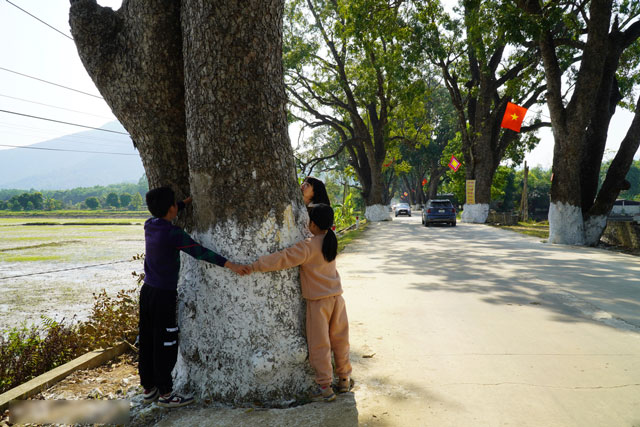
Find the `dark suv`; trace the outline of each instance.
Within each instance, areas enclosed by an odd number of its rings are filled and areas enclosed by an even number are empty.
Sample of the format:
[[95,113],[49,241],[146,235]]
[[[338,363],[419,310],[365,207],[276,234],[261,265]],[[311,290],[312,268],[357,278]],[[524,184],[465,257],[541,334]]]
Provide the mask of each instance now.
[[452,226],[456,226],[456,211],[451,201],[445,199],[443,200],[429,200],[423,209],[422,214],[422,224],[425,226],[435,223],[447,223]]

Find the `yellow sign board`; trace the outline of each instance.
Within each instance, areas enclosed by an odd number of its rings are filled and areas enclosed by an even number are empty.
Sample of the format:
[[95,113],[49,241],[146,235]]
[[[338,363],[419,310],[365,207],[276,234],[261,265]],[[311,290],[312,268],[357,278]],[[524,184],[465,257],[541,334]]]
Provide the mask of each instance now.
[[469,204],[475,204],[475,185],[476,181],[474,180],[466,180],[466,203]]

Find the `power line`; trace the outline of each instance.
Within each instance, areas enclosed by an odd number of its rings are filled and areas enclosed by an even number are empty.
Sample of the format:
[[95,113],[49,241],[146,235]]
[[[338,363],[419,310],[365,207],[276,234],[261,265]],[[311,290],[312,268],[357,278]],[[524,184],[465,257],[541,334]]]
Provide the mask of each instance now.
[[99,264],[87,265],[83,266],[64,269],[41,272],[32,273],[12,276],[0,277],[0,280],[12,279],[15,278],[32,276],[37,275],[53,273],[69,271],[82,269],[95,267],[115,264],[128,262],[139,261],[134,259],[125,260]]
[[71,109],[69,109],[48,104],[16,97],[11,96],[2,94],[0,94],[0,97],[3,97],[11,99],[30,103],[49,107],[67,111],[91,116],[105,119],[110,120],[114,117],[109,117],[97,115],[89,113]]
[[8,3],[25,13],[42,23],[52,29],[64,36],[73,41],[73,38],[44,21],[32,14],[25,10],[8,0],[6,0]]
[[42,147],[22,146],[0,144],[0,146],[4,147],[39,150],[54,151],[71,152],[83,153],[102,154],[121,155],[134,156],[138,156],[138,154],[132,153],[127,153],[105,152],[92,151],[76,150],[64,149],[46,148]]
[[[127,144],[132,144],[131,139],[126,136],[121,140],[119,136],[113,135],[109,135],[109,138],[99,137],[82,134],[68,134],[60,136],[57,134],[60,132],[50,129],[46,129],[27,126],[18,126],[1,121],[0,122],[0,129],[6,129],[1,132],[8,134],[9,133],[20,136],[31,136],[35,135],[39,137],[46,138],[53,140],[62,140],[72,142],[79,142],[94,143],[100,145],[105,145],[98,142],[103,142],[107,145],[112,145],[121,146]],[[55,131],[55,136],[50,133]]]
[[22,73],[15,71],[2,67],[0,67],[0,71],[1,70],[12,73],[29,78],[49,84],[69,90],[73,91],[100,99],[105,99],[101,97],[87,92],[86,92],[75,89],[62,85],[55,83],[42,79]]
[[95,130],[124,135],[130,136],[128,133],[99,128],[95,127],[89,126],[68,122],[51,119],[32,115],[5,110],[0,109],[0,112],[22,116],[42,120],[58,123],[70,125],[80,127],[87,128]]
[[[50,138],[50,140],[41,141],[36,143],[52,143],[56,145],[63,144],[67,149],[100,149],[107,147],[104,149],[125,149],[132,146],[132,141],[126,141],[120,142],[114,141],[113,143],[105,142],[98,142],[90,140],[83,140],[82,138],[76,139],[68,139],[63,136],[58,138]],[[23,136],[23,134],[17,133],[17,134],[10,131],[4,131],[1,133],[8,135],[14,135]],[[7,137],[7,141],[11,138]],[[74,148],[73,145],[77,146]]]

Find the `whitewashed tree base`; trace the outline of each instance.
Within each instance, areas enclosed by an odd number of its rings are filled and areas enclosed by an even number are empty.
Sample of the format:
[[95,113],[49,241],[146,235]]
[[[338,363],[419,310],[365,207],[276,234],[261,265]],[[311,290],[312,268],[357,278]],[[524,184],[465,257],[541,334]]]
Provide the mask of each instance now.
[[549,215],[549,242],[557,244],[578,245],[583,245],[594,246],[598,243],[607,223],[607,215],[591,217],[585,222],[584,222],[581,208],[559,202],[550,204]]
[[579,245],[585,245],[585,240],[584,238],[585,234],[584,225],[581,208],[571,205],[559,202],[550,204],[548,217],[549,221],[549,242],[556,244]]
[[585,235],[584,240],[585,245],[594,246],[598,244],[607,224],[607,216],[605,215],[590,217],[584,224]]
[[375,205],[367,206],[365,213],[365,218],[369,221],[375,222],[380,221],[388,221],[392,220],[389,210],[388,206],[379,204]]
[[[305,305],[301,294],[298,268],[269,273],[257,273],[241,277],[228,270],[183,255],[179,291],[178,315],[180,331],[179,357],[174,371],[175,389],[193,394],[197,397],[242,405],[256,401],[275,406],[285,405],[297,397],[306,394],[313,386],[313,375],[307,360],[307,348],[304,332]],[[280,227],[273,214],[253,229],[242,232],[231,220],[209,232],[192,234],[197,241],[236,262],[248,263],[260,256],[292,245],[305,237],[302,231],[308,220],[306,209],[302,206],[296,209],[288,208],[284,214],[284,225]]]
[[461,221],[468,223],[486,223],[487,218],[489,213],[489,204],[464,204],[461,216]]

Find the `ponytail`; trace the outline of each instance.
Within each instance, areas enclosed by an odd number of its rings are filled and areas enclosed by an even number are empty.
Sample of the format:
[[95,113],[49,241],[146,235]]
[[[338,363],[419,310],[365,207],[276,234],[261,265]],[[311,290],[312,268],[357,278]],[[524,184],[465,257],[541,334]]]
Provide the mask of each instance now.
[[336,258],[338,249],[337,238],[335,234],[331,228],[334,220],[334,213],[332,208],[326,204],[316,204],[311,206],[309,213],[310,220],[314,222],[321,230],[328,230],[323,239],[322,251],[323,256],[327,262],[331,262]]
[[335,234],[330,227],[323,240],[322,251],[324,257],[327,262],[331,262],[336,258],[337,254],[338,245],[337,238]]

